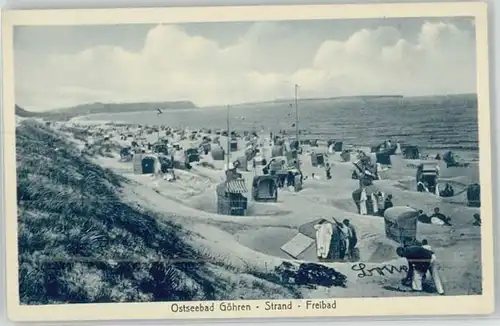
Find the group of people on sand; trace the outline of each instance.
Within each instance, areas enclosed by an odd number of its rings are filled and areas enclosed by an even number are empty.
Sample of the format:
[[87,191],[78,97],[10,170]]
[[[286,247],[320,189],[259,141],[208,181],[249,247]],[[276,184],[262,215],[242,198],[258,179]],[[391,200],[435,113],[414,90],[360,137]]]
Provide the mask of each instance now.
[[[430,216],[426,214],[421,210],[418,211],[419,215],[418,216],[418,220],[422,223],[437,225],[441,225],[452,226],[451,222],[451,218],[441,213],[439,207],[435,207],[433,212]],[[479,213],[474,213],[473,217],[472,226],[481,226],[481,218]]]
[[425,239],[418,243],[418,242],[412,245],[397,248],[396,252],[398,256],[406,259],[408,264],[408,269],[406,277],[402,281],[402,285],[411,287],[413,291],[419,292],[423,291],[423,286],[429,273],[432,278],[437,294],[444,295],[445,292],[439,272],[437,258],[432,248]]
[[399,155],[397,154],[402,154],[402,151],[400,142],[397,139],[394,146],[393,144],[391,140],[386,140],[386,141],[381,144],[380,143],[379,150],[385,150],[393,148],[393,146],[397,147],[395,149],[395,153],[393,154]]
[[354,227],[348,219],[343,219],[342,223],[335,221],[340,232],[339,247],[339,259],[344,260],[347,258],[351,260],[355,260],[356,256],[355,251],[358,240],[356,231]]
[[433,212],[430,216],[426,214],[421,210],[418,211],[419,215],[418,214],[418,219],[421,223],[439,225],[444,225],[451,226],[451,218],[441,213],[439,207],[435,207]]
[[380,216],[384,216],[384,211],[394,206],[393,202],[393,198],[392,194],[387,194],[387,195],[380,191],[372,193],[369,199],[365,187],[362,187],[359,202],[359,214],[364,215],[369,215],[370,212],[368,211],[367,201],[371,199],[371,206],[373,214],[370,215]]
[[[314,227],[316,231],[316,240],[317,256],[319,261],[330,261],[334,260],[339,261],[351,260],[352,261],[357,260],[356,247],[358,241],[356,229],[348,219],[345,219],[341,222],[339,222],[333,217],[334,223],[323,220]],[[338,236],[338,242],[334,240]],[[335,233],[333,228],[338,229]]]

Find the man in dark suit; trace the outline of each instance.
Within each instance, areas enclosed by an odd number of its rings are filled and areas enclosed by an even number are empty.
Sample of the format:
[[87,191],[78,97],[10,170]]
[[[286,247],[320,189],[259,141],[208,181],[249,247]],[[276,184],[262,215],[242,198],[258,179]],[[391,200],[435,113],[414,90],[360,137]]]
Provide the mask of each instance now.
[[399,256],[407,259],[408,265],[408,272],[405,280],[404,281],[405,285],[411,282],[411,286],[414,291],[422,291],[422,283],[425,279],[425,275],[431,266],[431,263],[433,252],[426,249],[421,246],[412,245],[414,246],[398,247],[396,251]]

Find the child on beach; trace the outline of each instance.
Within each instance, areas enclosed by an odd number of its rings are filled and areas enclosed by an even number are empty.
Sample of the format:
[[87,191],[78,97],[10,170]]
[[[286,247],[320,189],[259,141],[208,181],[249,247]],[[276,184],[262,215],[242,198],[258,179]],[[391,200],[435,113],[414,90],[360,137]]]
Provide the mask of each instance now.
[[326,163],[325,167],[326,179],[329,180],[332,178],[331,175],[331,167],[329,163]]
[[387,197],[384,202],[384,211],[388,209],[389,208],[393,207],[392,198],[392,194],[388,194]]
[[476,213],[473,215],[474,219],[473,225],[476,226],[481,226],[481,221],[480,214]]

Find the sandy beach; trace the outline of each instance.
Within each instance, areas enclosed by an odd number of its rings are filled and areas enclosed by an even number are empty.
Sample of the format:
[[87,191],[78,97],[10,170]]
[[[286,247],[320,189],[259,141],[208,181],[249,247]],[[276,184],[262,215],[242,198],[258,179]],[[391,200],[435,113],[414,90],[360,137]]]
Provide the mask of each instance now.
[[[297,192],[286,187],[279,189],[277,202],[255,202],[249,193],[247,216],[232,216],[217,214],[216,186],[225,180],[224,167],[225,161],[215,161],[210,154],[201,156],[200,162],[193,162],[190,169],[175,169],[176,181],[167,181],[162,173],[150,174],[134,174],[133,162],[120,160],[120,149],[131,145],[132,139],[146,147],[148,143],[154,144],[161,137],[186,148],[199,146],[204,136],[215,136],[201,131],[191,140],[179,136],[191,131],[180,131],[167,136],[164,131],[146,132],[150,127],[83,121],[75,119],[67,123],[53,122],[48,128],[53,132],[64,137],[74,147],[84,151],[86,146],[98,153],[89,157],[92,162],[124,178],[126,182],[119,195],[124,203],[155,213],[158,218],[178,223],[189,235],[184,240],[214,261],[222,261],[235,268],[250,268],[266,274],[287,261],[294,264],[313,263],[326,266],[346,276],[346,287],[297,286],[300,296],[306,298],[407,296],[412,295],[437,295],[427,291],[416,293],[400,285],[405,273],[406,261],[396,255],[397,242],[386,238],[383,216],[359,215],[351,195],[360,182],[351,178],[356,158],[353,153],[349,162],[342,161],[339,153],[329,153],[325,145],[313,148],[305,145],[299,158],[303,175],[308,176],[303,182],[303,189]],[[474,213],[479,213],[479,208],[467,207],[465,190],[468,185],[479,181],[477,165],[473,164],[466,168],[448,167],[441,161],[430,161],[440,166],[440,183],[449,183],[454,186],[457,196],[446,198],[416,191],[415,170],[421,160],[409,160],[395,156],[393,165],[383,172],[383,179],[374,181],[374,185],[386,194],[392,194],[394,206],[408,206],[430,213],[436,207],[452,219],[452,226],[445,226],[417,223],[417,239],[427,239],[439,260],[440,270],[447,296],[481,293],[481,268],[480,227],[472,225]],[[282,246],[299,233],[299,227],[320,218],[349,219],[356,229],[358,238],[359,262],[318,262],[314,245],[294,258],[282,250]],[[326,180],[324,168],[312,166],[311,151],[327,153],[327,160],[331,167],[331,180]],[[257,141],[263,157],[269,160],[271,156],[271,141],[268,133],[260,132]],[[262,174],[262,165],[254,169],[249,161],[247,169],[238,169],[251,192],[253,176]],[[231,162],[243,155],[247,141],[239,137],[237,151],[230,152]],[[227,138],[218,135],[221,146],[227,151]],[[87,136],[81,137],[81,130],[87,130]],[[369,275],[362,275],[364,270],[370,270]],[[125,140],[122,135],[133,135]],[[239,277],[233,273],[230,278]],[[310,176],[316,174],[316,179]]]

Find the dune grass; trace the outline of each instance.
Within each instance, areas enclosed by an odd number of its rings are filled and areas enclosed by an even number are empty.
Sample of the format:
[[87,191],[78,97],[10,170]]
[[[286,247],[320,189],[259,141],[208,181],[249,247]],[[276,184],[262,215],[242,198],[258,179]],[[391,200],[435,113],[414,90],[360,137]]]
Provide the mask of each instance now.
[[236,270],[223,263],[211,260],[209,256],[190,247],[183,239],[190,235],[178,225],[143,209],[131,206],[121,201],[119,194],[126,181],[112,172],[93,163],[62,136],[43,124],[25,120],[17,129],[17,166],[19,273],[20,300],[22,304],[84,303],[165,301],[241,299],[260,299],[265,297],[298,298],[298,292],[280,284],[271,276]]

